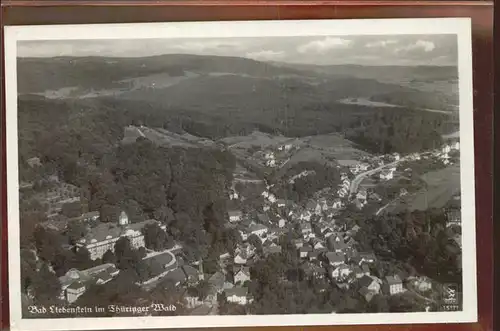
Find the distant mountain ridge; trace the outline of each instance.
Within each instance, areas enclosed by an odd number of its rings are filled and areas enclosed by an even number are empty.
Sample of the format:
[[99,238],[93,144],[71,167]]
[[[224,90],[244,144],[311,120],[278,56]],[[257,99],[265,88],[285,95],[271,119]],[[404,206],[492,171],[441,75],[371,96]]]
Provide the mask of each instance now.
[[160,73],[167,73],[173,77],[182,76],[189,71],[198,73],[223,72],[243,74],[260,77],[267,77],[283,75],[305,75],[302,71],[289,68],[280,68],[269,63],[238,57],[208,56],[176,54],[136,58],[86,57],[23,58],[18,58],[19,93],[34,93],[66,87],[79,86],[89,88],[106,88],[120,86],[116,82],[124,79],[145,76]]

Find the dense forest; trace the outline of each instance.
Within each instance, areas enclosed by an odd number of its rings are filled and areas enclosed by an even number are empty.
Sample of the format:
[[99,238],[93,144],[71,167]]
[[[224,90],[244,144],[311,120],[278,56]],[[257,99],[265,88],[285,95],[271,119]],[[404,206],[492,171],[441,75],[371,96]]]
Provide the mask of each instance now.
[[448,130],[459,130],[448,122],[451,120],[449,115],[415,110],[397,110],[387,110],[383,112],[375,112],[370,116],[363,117],[356,121],[347,132],[347,138],[355,142],[364,149],[377,154],[384,154],[396,152],[403,153],[407,153],[416,152],[424,150],[434,149],[442,145],[442,133]]

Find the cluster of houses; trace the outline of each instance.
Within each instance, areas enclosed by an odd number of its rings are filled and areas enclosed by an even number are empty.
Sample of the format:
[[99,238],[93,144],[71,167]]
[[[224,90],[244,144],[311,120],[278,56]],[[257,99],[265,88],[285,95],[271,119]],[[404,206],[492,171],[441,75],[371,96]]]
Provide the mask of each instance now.
[[[324,217],[324,207],[329,205],[325,202],[311,202],[308,207],[296,219],[299,223],[299,230],[302,237],[291,241],[297,252],[297,256],[302,262],[302,266],[306,275],[310,277],[331,279],[339,288],[346,289],[357,284],[363,297],[369,302],[374,295],[381,293],[392,295],[404,292],[403,284],[404,276],[398,275],[389,275],[383,279],[377,278],[371,271],[373,265],[376,261],[374,254],[369,252],[357,252],[354,236],[360,227],[356,226],[348,230],[343,226],[338,226],[333,218]],[[229,301],[245,305],[248,301],[242,293],[248,293],[244,284],[250,280],[250,265],[257,259],[261,257],[257,252],[255,246],[247,241],[238,246],[234,255],[233,265],[234,283],[237,289],[231,289],[230,295],[226,295]],[[248,239],[249,235],[255,235],[261,240],[263,255],[276,254],[282,254],[282,249],[275,240],[280,235],[262,224],[251,222],[246,231],[240,228],[244,240]],[[312,224],[317,224],[319,231],[313,231]]]

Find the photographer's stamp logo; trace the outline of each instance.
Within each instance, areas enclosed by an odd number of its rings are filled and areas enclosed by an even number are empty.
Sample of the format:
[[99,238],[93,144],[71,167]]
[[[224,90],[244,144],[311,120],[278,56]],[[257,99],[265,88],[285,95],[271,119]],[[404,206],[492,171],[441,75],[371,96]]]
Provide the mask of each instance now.
[[460,309],[460,289],[458,284],[452,283],[444,284],[443,283],[442,301],[441,306],[441,310],[448,311],[455,311]]

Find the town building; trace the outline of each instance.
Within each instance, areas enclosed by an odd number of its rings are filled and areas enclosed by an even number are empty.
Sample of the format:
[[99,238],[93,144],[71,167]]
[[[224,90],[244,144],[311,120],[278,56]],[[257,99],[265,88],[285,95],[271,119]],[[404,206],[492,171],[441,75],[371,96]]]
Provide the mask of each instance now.
[[71,269],[63,276],[59,277],[59,281],[61,285],[61,291],[60,298],[67,301],[68,303],[72,303],[78,299],[91,285],[102,285],[107,283],[120,273],[113,264],[104,264],[89,269],[83,270]]
[[229,220],[231,223],[238,222],[241,220],[242,216],[243,215],[241,211],[237,210],[233,210],[228,212]]
[[446,224],[447,226],[456,225],[461,225],[461,210],[459,209],[451,209],[446,212],[447,217]]
[[417,290],[421,292],[425,292],[430,290],[432,289],[432,285],[431,281],[427,278],[426,277],[422,277],[415,280],[414,285]]
[[381,280],[373,276],[367,276],[365,275],[358,280],[359,286],[362,288],[366,288],[370,291],[376,294],[380,293],[381,287]]
[[252,224],[249,228],[249,232],[250,234],[254,234],[260,237],[264,236],[268,231],[268,228],[262,224]]
[[248,288],[246,287],[232,287],[234,288],[224,290],[224,292],[226,296],[227,301],[233,303],[241,305],[246,305],[248,301],[247,298],[248,292]]
[[335,252],[329,252],[325,255],[329,265],[336,267],[344,263],[345,263],[345,258],[343,254]]
[[144,235],[141,230],[147,225],[152,224],[159,224],[161,229],[166,230],[165,225],[162,225],[155,220],[146,220],[141,222],[129,224],[126,213],[122,212],[119,219],[119,224],[113,223],[100,223],[96,226],[90,228],[86,236],[78,241],[76,244],[77,249],[85,247],[90,252],[90,258],[93,260],[100,258],[109,250],[114,252],[114,247],[119,238],[126,237],[130,240],[131,246],[135,249],[145,246]]
[[298,249],[299,253],[299,257],[302,258],[307,258],[309,254],[309,253],[313,251],[312,247],[309,245],[304,245]]
[[359,262],[360,264],[364,262],[367,263],[374,263],[376,260],[376,258],[374,254],[373,253],[365,252],[360,252],[359,255]]
[[402,292],[404,291],[402,281],[399,277],[400,276],[394,275],[396,276],[387,276],[385,277],[387,289],[387,292],[391,295],[397,294]]
[[385,180],[389,180],[393,179],[394,176],[393,171],[389,170],[382,170],[380,174],[380,179]]
[[277,201],[277,205],[280,209],[281,208],[286,206],[286,200],[282,199],[278,199]]
[[281,228],[285,227],[286,223],[286,220],[284,218],[280,218],[278,222],[278,227]]
[[250,280],[251,279],[250,274],[250,268],[248,267],[243,266],[239,267],[235,266],[233,269],[233,276],[234,282],[235,284],[239,283],[243,284],[245,282]]
[[331,273],[330,274],[333,279],[335,279],[340,280],[338,279],[343,279],[348,276],[353,272],[349,266],[343,263],[334,268],[331,269]]

